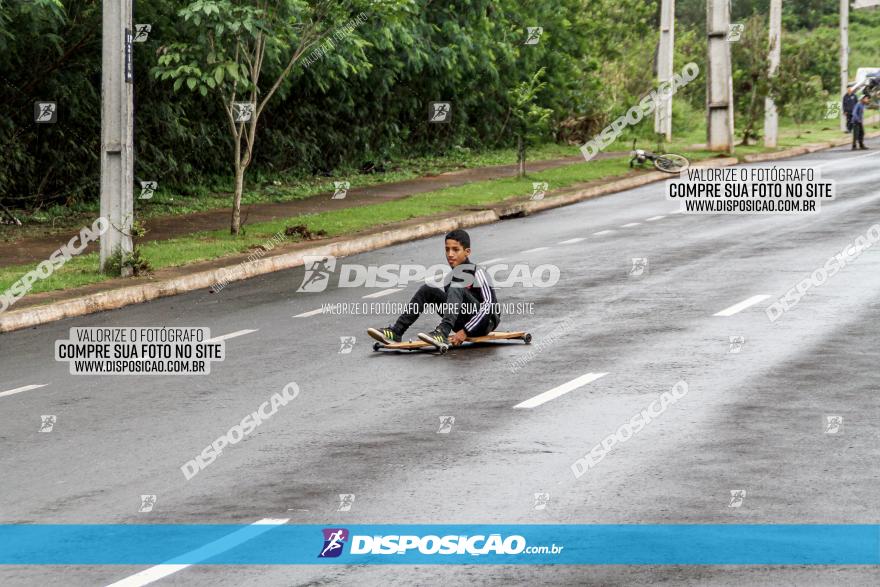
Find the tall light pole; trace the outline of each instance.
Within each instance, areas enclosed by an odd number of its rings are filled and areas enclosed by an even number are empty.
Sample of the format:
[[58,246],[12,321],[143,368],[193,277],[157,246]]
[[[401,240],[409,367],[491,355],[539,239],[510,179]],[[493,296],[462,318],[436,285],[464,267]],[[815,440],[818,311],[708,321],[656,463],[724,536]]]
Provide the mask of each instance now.
[[[780,61],[781,49],[781,22],[782,0],[771,0],[769,19],[769,45],[770,43],[768,77],[772,79],[776,77]],[[778,115],[776,105],[772,97],[768,95],[765,100],[764,147],[776,148],[778,141]]]
[[730,45],[728,39],[730,20],[730,0],[707,0],[708,69],[707,78],[707,141],[709,150],[733,152],[733,99]]
[[[675,0],[662,0],[660,19],[660,32],[658,56],[658,80],[661,84],[671,80],[673,76],[674,37],[674,22]],[[672,140],[672,95],[662,97],[655,111],[655,132],[664,135],[667,142]]]
[[[846,94],[848,82],[848,58],[849,48],[848,37],[849,15],[849,0],[840,0],[840,95]],[[840,127],[842,131],[847,131],[845,114],[841,111],[840,122]]]
[[101,183],[100,215],[110,220],[110,228],[100,239],[100,266],[103,271],[110,256],[120,249],[125,255],[132,251],[131,231],[133,216],[133,66],[132,43],[132,0],[103,0],[102,58]]

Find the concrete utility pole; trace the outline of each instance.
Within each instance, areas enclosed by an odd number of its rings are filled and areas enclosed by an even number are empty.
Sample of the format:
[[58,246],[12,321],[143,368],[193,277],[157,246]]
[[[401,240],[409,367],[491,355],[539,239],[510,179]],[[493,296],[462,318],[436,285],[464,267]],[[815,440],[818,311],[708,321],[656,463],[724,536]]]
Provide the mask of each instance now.
[[[849,48],[848,37],[849,15],[849,0],[840,0],[840,79],[841,83],[840,88],[840,96],[846,93],[849,78],[848,71],[848,58]],[[840,120],[840,129],[845,132],[847,130],[845,114],[841,111]]]
[[[769,41],[770,45],[769,60],[769,78],[775,78],[779,67],[781,51],[781,22],[782,0],[771,0],[769,19]],[[764,145],[772,148],[777,146],[778,136],[778,115],[775,103],[771,96],[766,96],[765,104]]]
[[707,0],[708,69],[707,76],[707,134],[708,150],[733,152],[733,137],[734,131],[733,108],[732,72],[730,47],[728,39],[730,20],[730,0]]
[[132,0],[103,0],[102,59],[102,91],[101,190],[100,214],[111,222],[111,228],[100,238],[100,264],[102,271],[109,257],[118,249],[129,254],[132,250],[131,229],[133,217],[133,73],[132,50]]
[[[674,40],[674,22],[675,0],[662,0],[660,19],[660,32],[658,58],[658,80],[661,84],[672,79],[673,74]],[[672,95],[662,99],[655,111],[655,132],[664,135],[667,142],[672,140]]]

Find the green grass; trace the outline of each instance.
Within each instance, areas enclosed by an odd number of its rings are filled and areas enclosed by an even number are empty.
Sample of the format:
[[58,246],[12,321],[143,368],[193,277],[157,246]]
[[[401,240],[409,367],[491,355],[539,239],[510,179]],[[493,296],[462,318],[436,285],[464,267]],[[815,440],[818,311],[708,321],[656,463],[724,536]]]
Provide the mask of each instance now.
[[[244,233],[235,238],[225,230],[209,231],[169,240],[149,242],[141,245],[142,252],[156,270],[214,259],[248,251],[249,247],[263,243],[288,226],[304,224],[312,231],[324,230],[329,237],[343,235],[396,222],[447,212],[480,207],[514,198],[525,198],[531,194],[533,181],[548,181],[551,191],[583,182],[623,175],[629,171],[626,157],[573,164],[530,174],[524,178],[505,178],[462,185],[372,205],[300,216],[248,225]],[[72,259],[48,279],[35,282],[32,292],[56,291],[104,281],[110,278],[98,273],[97,253]],[[819,121],[796,129],[788,126],[780,127],[779,149],[843,137],[830,121]],[[698,126],[666,146],[667,151],[684,154],[694,161],[720,155],[709,151],[691,149],[692,145],[705,142],[705,130]],[[0,291],[4,291],[35,265],[0,267]],[[569,154],[574,148],[562,146],[535,150],[535,159],[546,159],[549,153]],[[736,148],[736,156],[766,151],[761,145]],[[629,144],[623,136],[612,148],[628,148]],[[489,156],[481,161],[485,165],[492,164],[493,159]],[[653,149],[654,145],[641,141],[641,147]]]

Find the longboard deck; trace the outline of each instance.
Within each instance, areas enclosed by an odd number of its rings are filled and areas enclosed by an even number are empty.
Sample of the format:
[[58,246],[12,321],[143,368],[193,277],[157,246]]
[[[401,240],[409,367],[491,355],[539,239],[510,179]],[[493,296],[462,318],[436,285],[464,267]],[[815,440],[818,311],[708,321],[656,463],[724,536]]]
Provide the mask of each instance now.
[[[414,341],[400,342],[388,344],[377,342],[373,345],[374,351],[385,350],[438,350],[441,354],[446,352],[453,345],[448,345],[444,347],[436,347],[435,345],[419,340]],[[531,334],[523,331],[513,331],[509,332],[501,331],[496,331],[483,336],[475,337],[470,337],[465,340],[466,343],[484,343],[505,340],[522,340],[528,345],[531,341]]]

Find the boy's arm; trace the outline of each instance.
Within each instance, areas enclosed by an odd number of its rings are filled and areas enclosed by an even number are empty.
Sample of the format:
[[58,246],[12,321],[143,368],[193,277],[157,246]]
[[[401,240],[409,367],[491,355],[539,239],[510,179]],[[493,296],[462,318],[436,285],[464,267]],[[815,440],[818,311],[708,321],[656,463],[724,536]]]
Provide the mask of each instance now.
[[491,288],[485,274],[481,268],[477,267],[475,274],[476,280],[479,285],[483,300],[477,313],[468,321],[463,330],[467,334],[480,323],[480,321],[488,316],[495,301]]

